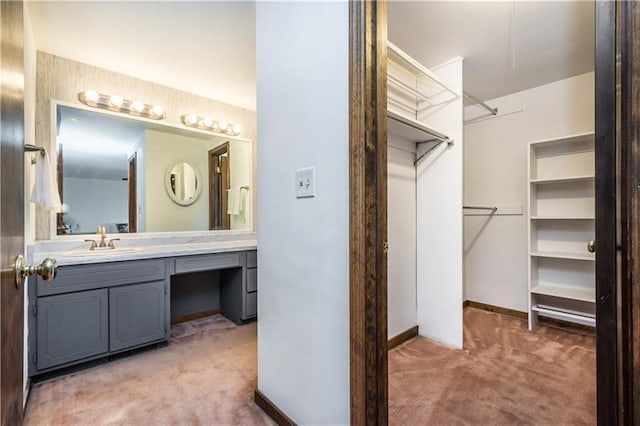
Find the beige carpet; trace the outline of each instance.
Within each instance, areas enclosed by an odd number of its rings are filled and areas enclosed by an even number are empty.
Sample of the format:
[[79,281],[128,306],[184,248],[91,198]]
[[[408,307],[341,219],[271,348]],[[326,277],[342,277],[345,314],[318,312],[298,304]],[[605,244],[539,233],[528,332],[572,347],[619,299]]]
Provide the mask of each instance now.
[[389,358],[389,416],[391,425],[596,425],[595,338],[588,333],[576,333],[545,327],[529,332],[525,321],[467,307],[464,314],[465,351],[455,350],[418,337],[391,351]]
[[253,402],[253,393],[256,387],[257,365],[256,324],[237,326],[221,315],[172,326],[172,338],[169,346],[129,357],[85,371],[39,384],[33,387],[26,413],[25,425],[101,425],[105,424],[140,425],[272,425],[271,421]]
[[[439,345],[423,338],[416,338],[389,353],[390,423],[394,425],[538,425],[595,424],[595,341],[594,337],[543,327],[530,334],[524,321],[467,307],[465,311],[465,351],[459,351]],[[264,425],[272,423],[251,400],[256,381],[256,323],[239,327],[219,316],[210,318],[173,326],[170,346],[127,358],[72,375],[36,385],[32,391],[26,415],[26,425],[249,425]]]

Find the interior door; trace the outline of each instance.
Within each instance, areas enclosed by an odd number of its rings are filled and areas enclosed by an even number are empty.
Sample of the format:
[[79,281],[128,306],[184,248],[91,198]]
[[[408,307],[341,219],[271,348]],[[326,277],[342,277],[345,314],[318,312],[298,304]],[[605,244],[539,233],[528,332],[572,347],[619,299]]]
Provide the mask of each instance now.
[[137,153],[134,153],[132,157],[129,160],[128,187],[128,233],[137,233]]
[[228,194],[227,190],[230,189],[230,161],[229,142],[227,142],[209,151],[209,221],[211,230],[219,230],[230,229],[230,218],[228,214]]
[[18,425],[22,423],[23,413],[23,332],[24,327],[23,306],[23,288],[17,288],[13,264],[17,255],[23,253],[24,245],[24,100],[23,66],[24,62],[23,45],[23,3],[19,1],[1,1],[0,6],[0,181],[0,259],[1,263],[0,284],[0,421],[1,425]]

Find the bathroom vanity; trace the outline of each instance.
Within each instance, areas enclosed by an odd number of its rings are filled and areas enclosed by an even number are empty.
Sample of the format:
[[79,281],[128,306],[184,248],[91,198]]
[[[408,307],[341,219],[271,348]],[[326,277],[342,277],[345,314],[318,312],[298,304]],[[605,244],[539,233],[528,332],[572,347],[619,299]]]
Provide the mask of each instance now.
[[[244,240],[152,246],[136,249],[128,247],[105,254],[95,254],[76,250],[49,254],[58,258],[60,264],[56,280],[49,282],[36,278],[28,283],[29,301],[29,376],[36,376],[89,361],[96,360],[141,347],[168,341],[170,337],[171,306],[171,278],[179,275],[208,271],[219,271],[219,297],[221,314],[239,325],[257,318],[257,253],[255,240]],[[40,249],[37,257],[45,256]]]

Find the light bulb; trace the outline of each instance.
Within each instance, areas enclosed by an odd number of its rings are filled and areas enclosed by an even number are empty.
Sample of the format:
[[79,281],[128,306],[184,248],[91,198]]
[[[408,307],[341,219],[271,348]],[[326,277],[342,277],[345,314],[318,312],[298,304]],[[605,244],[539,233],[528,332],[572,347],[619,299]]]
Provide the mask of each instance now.
[[236,123],[237,124],[233,124],[232,128],[234,133],[238,133],[239,134],[241,130],[241,126],[240,125]]
[[224,131],[227,130],[228,124],[226,121],[219,121],[218,123],[218,127],[219,129]]
[[99,98],[99,95],[97,91],[89,89],[84,92],[85,99],[90,102],[98,102]]
[[190,125],[194,125],[197,123],[198,119],[194,114],[188,114],[186,118],[187,123],[192,124]]
[[202,124],[206,127],[212,127],[213,123],[213,121],[210,117],[206,117],[202,119]]
[[161,105],[157,105],[157,104],[152,107],[151,112],[156,116],[162,116],[164,113],[164,109]]
[[118,107],[122,106],[123,102],[123,98],[121,96],[117,95],[112,95],[110,99],[110,104],[116,107]]
[[140,113],[145,109],[145,104],[141,101],[137,100],[132,103],[132,109],[137,112]]

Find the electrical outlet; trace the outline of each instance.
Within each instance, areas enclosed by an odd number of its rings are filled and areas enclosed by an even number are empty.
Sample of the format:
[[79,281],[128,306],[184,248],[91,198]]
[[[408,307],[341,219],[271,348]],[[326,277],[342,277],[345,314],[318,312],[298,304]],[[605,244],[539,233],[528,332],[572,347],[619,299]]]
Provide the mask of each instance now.
[[311,167],[307,168],[301,169],[296,170],[296,178],[295,182],[296,188],[296,197],[298,198],[315,197],[316,193],[315,182],[315,167]]

